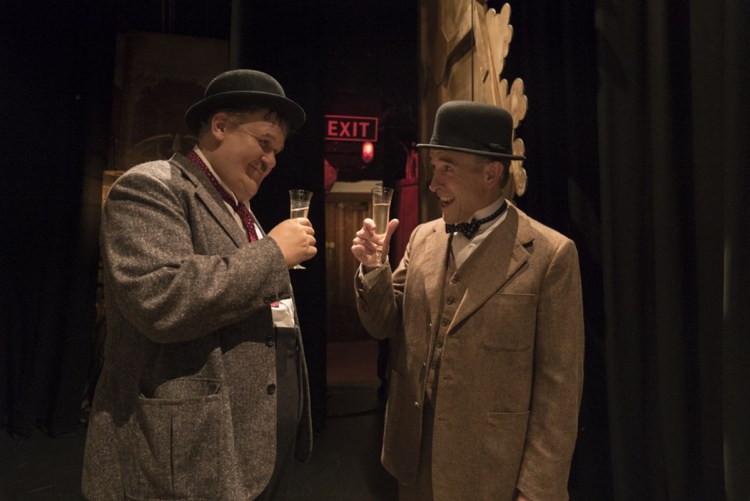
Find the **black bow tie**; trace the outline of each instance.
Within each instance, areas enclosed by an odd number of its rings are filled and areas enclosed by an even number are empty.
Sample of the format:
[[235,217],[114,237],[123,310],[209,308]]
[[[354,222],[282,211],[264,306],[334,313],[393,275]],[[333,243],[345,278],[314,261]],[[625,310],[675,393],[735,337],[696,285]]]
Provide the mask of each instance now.
[[472,239],[477,233],[481,225],[491,221],[503,214],[507,209],[507,202],[503,201],[502,205],[493,213],[490,215],[481,219],[472,219],[472,221],[467,223],[467,222],[455,224],[446,223],[446,232],[449,233],[459,232],[464,234],[468,239]]

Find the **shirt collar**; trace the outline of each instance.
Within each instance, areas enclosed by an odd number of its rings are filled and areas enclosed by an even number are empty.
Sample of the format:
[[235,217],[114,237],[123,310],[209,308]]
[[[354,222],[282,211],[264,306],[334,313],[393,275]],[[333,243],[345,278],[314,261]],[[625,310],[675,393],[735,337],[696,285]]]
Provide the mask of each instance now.
[[[505,200],[504,196],[500,196],[497,200],[488,206],[474,213],[468,221],[475,219],[481,219],[490,215],[499,209]],[[484,237],[482,235],[489,229],[498,226],[501,222],[505,220],[507,213],[507,209],[505,212],[495,219],[480,225],[479,230],[472,240],[481,241]],[[468,242],[469,240],[460,232],[456,234],[459,238]],[[477,237],[481,237],[478,240]]]
[[[481,219],[490,215],[496,211],[502,204],[505,199],[501,196],[494,202],[488,206],[474,213],[472,217],[468,220],[470,221],[474,219]],[[484,224],[489,224],[488,222]]]

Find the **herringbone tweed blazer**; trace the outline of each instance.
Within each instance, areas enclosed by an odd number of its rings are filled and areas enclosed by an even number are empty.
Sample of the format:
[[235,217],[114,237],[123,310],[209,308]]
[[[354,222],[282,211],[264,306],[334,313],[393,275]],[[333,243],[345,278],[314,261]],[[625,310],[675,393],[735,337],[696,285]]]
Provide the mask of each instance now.
[[396,336],[398,353],[390,375],[382,460],[386,469],[407,485],[415,478],[419,457],[427,368],[433,364],[434,333],[441,329],[446,332],[440,364],[432,446],[432,478],[435,501],[483,500],[512,501],[517,487],[533,500],[552,501],[567,500],[567,480],[577,432],[577,420],[582,388],[584,335],[580,276],[576,247],[570,239],[535,221],[511,204],[506,218],[479,246],[451,277],[446,276],[449,239],[442,218],[419,226],[413,231],[404,258],[392,275],[386,266],[365,282],[360,271],[354,280],[360,317],[368,331],[377,338]]
[[[276,432],[275,348],[267,344],[273,332],[271,302],[292,297],[289,274],[280,250],[271,237],[250,244],[207,177],[182,155],[175,155],[171,160],[146,163],[129,169],[111,188],[103,214],[101,244],[106,306],[107,334],[104,367],[97,386],[86,442],[83,476],[83,492],[90,500],[250,500],[265,488],[274,468]],[[307,460],[311,451],[311,426],[307,372],[301,355],[303,417],[298,433],[296,459]]]

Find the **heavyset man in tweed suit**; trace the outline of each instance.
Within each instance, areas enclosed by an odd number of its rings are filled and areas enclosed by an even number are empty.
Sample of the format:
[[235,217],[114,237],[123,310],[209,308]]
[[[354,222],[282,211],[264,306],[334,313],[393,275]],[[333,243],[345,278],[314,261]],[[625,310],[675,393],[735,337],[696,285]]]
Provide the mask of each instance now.
[[316,255],[314,229],[306,218],[285,220],[265,235],[247,205],[273,167],[289,132],[300,128],[306,117],[301,107],[286,97],[280,84],[268,74],[251,70],[234,70],[219,75],[207,87],[205,97],[189,109],[185,119],[200,141],[188,155],[134,166],[118,179],[108,195],[102,222],[101,243],[108,329],[103,370],[98,383],[88,431],[83,472],[83,492],[90,500],[157,499],[271,499],[286,464],[294,458],[305,461],[312,447],[307,375],[288,269]]
[[581,287],[576,247],[571,240],[532,219],[502,197],[502,189],[507,181],[510,161],[524,158],[512,154],[512,118],[504,109],[483,103],[453,101],[439,107],[431,143],[417,146],[428,150],[434,172],[429,188],[439,199],[444,217],[421,225],[413,231],[403,259],[395,271],[375,259],[375,244],[387,244],[398,223],[392,219],[384,239],[375,237],[373,220],[366,219],[353,241],[352,251],[361,263],[355,279],[359,315],[368,331],[377,338],[395,337],[399,345],[390,375],[382,463],[398,480],[401,501],[521,500],[562,501],[567,499],[567,481],[576,435],[583,374],[583,325]]

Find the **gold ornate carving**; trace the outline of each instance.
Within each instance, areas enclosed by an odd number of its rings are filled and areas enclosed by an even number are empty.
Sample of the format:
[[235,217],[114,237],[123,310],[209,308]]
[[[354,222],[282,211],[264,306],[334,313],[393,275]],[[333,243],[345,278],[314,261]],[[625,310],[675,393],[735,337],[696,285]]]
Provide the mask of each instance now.
[[[514,30],[510,24],[510,5],[505,3],[499,12],[489,8],[481,2],[477,1],[474,9],[475,71],[473,76],[474,96],[475,100],[494,104],[502,107],[509,111],[513,117],[514,133],[520,122],[526,115],[528,100],[524,93],[523,80],[516,78],[508,91],[508,80],[501,77],[505,59],[508,53]],[[521,196],[525,193],[527,177],[521,161],[511,161],[511,178],[506,195],[513,196]],[[525,149],[523,142],[520,138],[513,138],[513,154],[524,155]]]
[[[513,29],[509,22],[511,10],[509,4],[504,4],[499,12],[490,8],[480,0],[456,0],[448,2],[440,2],[436,0],[421,0],[421,45],[422,79],[421,135],[426,141],[431,133],[435,113],[440,104],[450,100],[465,99],[495,104],[508,110],[513,117],[514,125],[513,153],[521,155],[525,154],[524,142],[515,136],[515,130],[526,115],[528,103],[522,79],[515,79],[510,87],[507,80],[502,78],[502,73],[513,35]],[[526,173],[521,161],[512,161],[510,169],[511,177],[505,192],[506,197],[522,196],[526,189]],[[430,207],[430,197],[423,197],[422,214],[437,214],[437,207]],[[426,193],[426,180],[420,180],[420,193]]]

